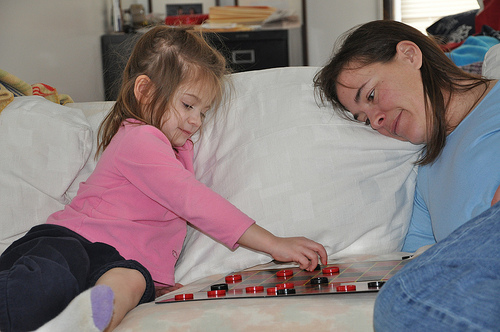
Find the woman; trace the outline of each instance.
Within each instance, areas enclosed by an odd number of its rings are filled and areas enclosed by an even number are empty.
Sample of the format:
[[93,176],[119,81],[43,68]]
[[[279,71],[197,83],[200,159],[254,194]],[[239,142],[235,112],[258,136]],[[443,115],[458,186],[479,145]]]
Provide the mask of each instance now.
[[[316,76],[314,82],[322,101],[331,103],[347,117],[365,123],[384,135],[422,145],[413,214],[402,251],[414,251],[422,246],[439,242],[430,252],[419,257],[387,284],[379,295],[375,310],[375,326],[381,330],[404,328],[443,329],[441,324],[485,328],[498,325],[500,318],[500,279],[496,276],[484,277],[493,270],[500,273],[500,260],[497,253],[500,244],[496,239],[500,234],[500,214],[487,210],[500,199],[500,89],[498,82],[464,73],[447,57],[433,40],[411,27],[396,21],[374,21],[360,26],[347,34],[342,45],[329,62]],[[496,286],[487,291],[490,309],[496,316],[487,314],[477,321],[479,303],[484,311],[483,298],[474,292],[493,281]],[[473,287],[458,295],[455,291],[459,283]],[[471,300],[467,308],[462,300],[458,301],[453,294]],[[494,254],[485,264],[484,257],[490,257],[493,250]],[[499,203],[490,210],[500,210]],[[461,268],[471,272],[464,275]],[[411,273],[417,265],[418,273]]]

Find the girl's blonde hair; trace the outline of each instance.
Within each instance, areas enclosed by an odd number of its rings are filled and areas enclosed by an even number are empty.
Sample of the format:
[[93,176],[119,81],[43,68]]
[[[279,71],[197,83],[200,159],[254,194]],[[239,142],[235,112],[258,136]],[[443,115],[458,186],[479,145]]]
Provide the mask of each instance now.
[[[225,59],[221,54],[207,43],[199,31],[178,27],[174,28],[162,25],[153,28],[144,34],[137,42],[124,70],[121,88],[116,103],[99,128],[98,139],[98,145],[96,157],[105,150],[125,119],[132,118],[160,129],[162,124],[162,118],[166,111],[172,111],[172,98],[182,84],[201,81],[205,83],[207,89],[212,89],[215,97],[212,108],[216,110],[222,100],[224,89],[224,78],[229,72]],[[150,82],[148,89],[149,103],[140,105],[134,94],[134,87],[136,79],[141,75],[149,76]]]

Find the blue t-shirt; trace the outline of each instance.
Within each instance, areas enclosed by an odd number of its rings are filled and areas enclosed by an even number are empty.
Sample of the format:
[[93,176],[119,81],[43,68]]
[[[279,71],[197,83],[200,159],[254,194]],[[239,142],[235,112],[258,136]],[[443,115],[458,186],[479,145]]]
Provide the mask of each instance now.
[[493,196],[500,183],[500,83],[494,86],[487,95],[447,138],[446,144],[441,154],[434,163],[419,167],[413,211],[409,229],[403,247],[403,251],[412,252],[425,245],[432,244],[443,239],[461,225],[490,207]]

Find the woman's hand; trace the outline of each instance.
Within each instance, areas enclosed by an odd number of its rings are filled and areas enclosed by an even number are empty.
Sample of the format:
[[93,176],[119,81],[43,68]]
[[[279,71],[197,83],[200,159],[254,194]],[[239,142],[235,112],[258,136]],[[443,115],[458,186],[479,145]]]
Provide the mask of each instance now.
[[327,254],[325,249],[322,245],[304,237],[295,237],[283,238],[275,236],[266,230],[255,224],[252,224],[238,241],[239,244],[246,247],[270,254],[275,260],[283,262],[295,262],[299,264],[300,268],[310,271],[314,270],[320,261],[325,266],[327,263]]

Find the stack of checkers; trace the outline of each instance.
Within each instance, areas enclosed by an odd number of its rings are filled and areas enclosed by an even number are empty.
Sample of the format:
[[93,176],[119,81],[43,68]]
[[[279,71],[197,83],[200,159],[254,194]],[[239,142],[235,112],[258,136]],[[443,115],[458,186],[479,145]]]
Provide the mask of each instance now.
[[218,6],[214,7],[210,7],[209,12],[209,22],[215,24],[235,23],[244,24],[260,24],[276,11],[276,8],[272,7],[262,6]]

